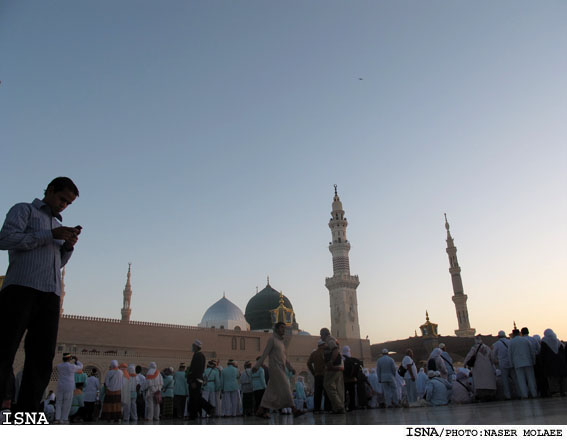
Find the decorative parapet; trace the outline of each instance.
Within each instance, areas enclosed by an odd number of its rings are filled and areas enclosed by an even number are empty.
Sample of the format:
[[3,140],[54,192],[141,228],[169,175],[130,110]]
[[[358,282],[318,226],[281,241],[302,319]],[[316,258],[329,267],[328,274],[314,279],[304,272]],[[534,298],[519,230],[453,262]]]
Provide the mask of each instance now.
[[350,275],[340,274],[329,278],[325,278],[325,285],[328,289],[341,288],[355,288],[360,284],[358,275]]
[[[139,321],[134,321],[124,322],[119,319],[71,315],[65,314],[61,316],[62,319],[77,320],[92,322],[106,323],[119,324],[129,326],[133,326],[133,325],[154,327],[174,329],[180,329],[203,332],[218,333],[221,329],[217,328],[207,328],[195,326],[151,322]],[[239,335],[249,333],[257,335],[257,333],[250,331],[222,329],[223,334],[225,332],[239,334]]]

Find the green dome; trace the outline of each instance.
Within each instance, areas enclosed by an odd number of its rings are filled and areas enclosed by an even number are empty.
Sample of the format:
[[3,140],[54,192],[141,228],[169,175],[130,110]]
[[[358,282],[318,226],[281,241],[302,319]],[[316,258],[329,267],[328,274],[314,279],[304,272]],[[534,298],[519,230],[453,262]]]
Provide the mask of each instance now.
[[[280,297],[280,293],[273,288],[269,284],[249,300],[245,310],[245,316],[246,320],[250,325],[250,330],[264,330],[273,328],[272,317],[270,311],[276,309],[279,305]],[[285,307],[293,309],[292,304],[286,296],[283,296]]]

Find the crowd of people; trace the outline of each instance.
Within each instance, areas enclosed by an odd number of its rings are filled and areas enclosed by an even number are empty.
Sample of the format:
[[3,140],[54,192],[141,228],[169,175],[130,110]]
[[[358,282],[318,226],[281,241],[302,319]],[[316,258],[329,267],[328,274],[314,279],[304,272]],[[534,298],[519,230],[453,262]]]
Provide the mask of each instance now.
[[[290,382],[296,373],[287,359],[284,341],[285,323],[277,323],[262,355],[254,361],[246,361],[241,372],[236,361],[230,359],[224,368],[215,360],[206,361],[200,340],[193,342],[193,357],[188,368],[182,363],[175,372],[172,366],[160,371],[154,361],[146,368],[113,360],[103,378],[95,368],[86,375],[78,358],[66,353],[56,368],[58,379],[57,389],[42,397],[50,379],[56,346],[61,300],[61,269],[71,257],[83,228],[63,226],[61,213],[79,197],[79,189],[68,177],[57,177],[49,183],[41,200],[37,197],[32,203],[18,203],[11,208],[0,231],[0,249],[9,251],[9,265],[0,293],[0,332],[4,342],[0,347],[0,410],[14,409],[25,412],[44,411],[49,420],[61,423],[99,419],[111,422],[181,418],[232,417],[242,415],[269,418],[271,412],[291,413],[297,418],[307,410],[339,413],[364,408],[457,404],[483,400],[546,397],[556,393],[565,396],[567,372],[566,349],[551,329],[545,330],[543,338],[529,335],[528,329],[514,330],[510,339],[500,330],[498,341],[490,348],[478,337],[465,358],[463,367],[456,367],[443,343],[433,350],[424,364],[418,367],[413,354],[409,349],[398,367],[385,348],[374,369],[366,370],[361,360],[352,357],[349,346],[342,347],[326,328],[321,329],[318,347],[310,355],[307,366],[314,378],[313,391],[307,389],[304,377],[298,376],[293,388]],[[14,377],[13,364],[17,350],[25,334],[25,363],[21,378]],[[268,358],[269,368],[263,364]]]
[[[435,406],[497,400],[524,399],[540,397],[549,397],[555,394],[565,397],[567,380],[567,353],[565,346],[551,329],[545,330],[544,337],[530,336],[527,328],[513,330],[509,337],[503,330],[498,333],[498,340],[490,347],[484,343],[479,335],[465,357],[461,368],[455,365],[443,342],[433,349],[427,360],[419,365],[414,359],[412,350],[408,349],[398,367],[387,349],[383,349],[375,369],[364,369],[361,361],[351,359],[349,347],[343,347],[345,403],[346,410],[361,408]],[[316,376],[315,389],[317,394],[318,385]],[[316,402],[315,409],[321,408]],[[356,366],[354,372],[350,366]]]
[[[193,341],[193,358],[188,367],[182,362],[176,371],[171,367],[160,370],[154,361],[146,368],[113,360],[104,376],[99,380],[100,373],[94,367],[87,376],[78,358],[67,353],[56,367],[58,379],[56,391],[50,391],[42,405],[48,421],[58,423],[103,421],[108,422],[127,422],[240,416],[270,418],[270,412],[290,413],[297,417],[306,411],[343,413],[359,409],[454,405],[497,399],[519,399],[565,395],[567,379],[566,348],[551,329],[545,330],[543,338],[529,335],[528,329],[514,330],[509,338],[503,330],[498,333],[499,339],[489,348],[478,335],[464,360],[462,367],[456,367],[443,342],[433,349],[426,361],[416,362],[412,350],[408,349],[400,364],[396,363],[387,349],[383,349],[374,369],[365,368],[362,361],[352,356],[349,346],[342,347],[326,328],[321,329],[321,338],[307,361],[307,368],[313,376],[312,387],[307,386],[303,375],[291,382],[296,373],[287,359],[284,342],[285,324],[277,323],[262,355],[254,361],[246,361],[241,371],[236,361],[230,359],[224,367],[216,360],[206,360],[199,340]],[[269,368],[263,363],[269,359]]]

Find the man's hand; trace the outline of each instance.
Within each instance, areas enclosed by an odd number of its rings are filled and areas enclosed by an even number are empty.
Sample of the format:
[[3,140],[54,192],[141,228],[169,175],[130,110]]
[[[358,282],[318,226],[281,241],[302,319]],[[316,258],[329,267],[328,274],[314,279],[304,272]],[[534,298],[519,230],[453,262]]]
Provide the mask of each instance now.
[[80,229],[69,227],[59,227],[51,230],[54,239],[62,240],[66,241],[70,241],[74,239],[76,244],[76,242],[81,231]]
[[76,235],[75,237],[69,240],[65,241],[63,245],[64,249],[68,251],[72,251],[74,247],[74,246],[78,240],[78,238]]
[[78,240],[78,235],[81,233],[82,227],[78,226],[74,228],[68,227],[59,227],[52,230],[52,235],[54,239],[64,240],[63,248],[68,251],[74,250],[73,249]]

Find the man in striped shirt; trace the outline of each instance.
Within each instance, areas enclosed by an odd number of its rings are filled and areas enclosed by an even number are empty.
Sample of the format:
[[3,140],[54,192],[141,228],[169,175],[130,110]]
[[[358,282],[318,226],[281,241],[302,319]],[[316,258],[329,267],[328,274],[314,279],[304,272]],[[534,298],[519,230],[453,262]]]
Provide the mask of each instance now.
[[0,249],[9,251],[9,264],[0,295],[0,335],[2,339],[0,346],[0,401],[6,394],[6,388],[17,349],[26,330],[24,371],[17,406],[19,411],[36,412],[41,410],[39,404],[50,377],[55,353],[60,307],[61,279],[61,269],[69,260],[81,230],[79,226],[74,228],[61,226],[61,214],[79,195],[79,191],[70,178],[60,177],[53,180],[46,189],[42,200],[36,199],[31,203],[18,203],[10,209],[0,233]]

